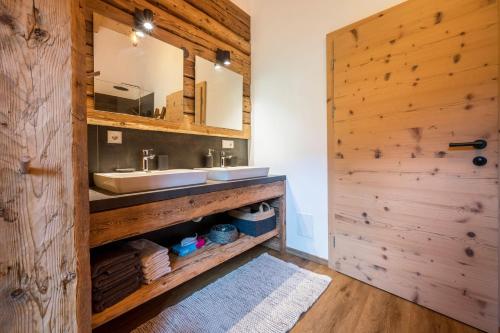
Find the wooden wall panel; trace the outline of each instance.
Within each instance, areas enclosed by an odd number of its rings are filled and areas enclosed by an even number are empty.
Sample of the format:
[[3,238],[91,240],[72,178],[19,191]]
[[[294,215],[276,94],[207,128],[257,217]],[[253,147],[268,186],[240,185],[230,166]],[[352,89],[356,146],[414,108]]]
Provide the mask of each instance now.
[[[90,332],[90,271],[88,239],[88,178],[86,160],[86,125],[84,55],[84,35],[82,3],[76,0],[19,1],[13,0],[0,2],[0,149],[2,153],[0,160],[0,332]],[[25,158],[32,162],[26,173],[20,173],[20,161]]]
[[[164,0],[151,1],[141,0],[86,0],[86,69],[87,73],[93,73],[93,11],[127,25],[133,25],[133,14],[136,8],[141,10],[147,8],[154,12],[155,27],[152,36],[185,50],[184,75],[184,110],[186,122],[171,126],[167,124],[170,130],[179,132],[178,127],[182,127],[183,132],[248,138],[250,134],[250,103],[244,103],[244,125],[243,131],[232,131],[214,128],[199,131],[190,119],[194,119],[194,61],[196,54],[215,63],[215,53],[218,48],[229,50],[231,54],[231,64],[229,68],[243,76],[243,94],[244,100],[250,100],[251,73],[250,68],[250,16],[236,6],[229,0]],[[87,106],[93,110],[93,77],[87,77]],[[149,122],[136,119],[144,129],[149,126]],[[110,120],[104,125],[112,125]],[[91,121],[92,124],[98,124],[97,121]],[[156,124],[156,128],[161,128],[160,124]]]
[[[336,270],[482,329],[496,333],[498,322],[498,94],[498,13],[496,0],[410,0],[400,5],[329,34],[327,40],[328,66],[328,113],[330,264]],[[448,149],[448,142],[472,141],[485,138],[489,146],[481,151]],[[473,166],[472,159],[478,155],[486,156],[490,162],[484,167]]]

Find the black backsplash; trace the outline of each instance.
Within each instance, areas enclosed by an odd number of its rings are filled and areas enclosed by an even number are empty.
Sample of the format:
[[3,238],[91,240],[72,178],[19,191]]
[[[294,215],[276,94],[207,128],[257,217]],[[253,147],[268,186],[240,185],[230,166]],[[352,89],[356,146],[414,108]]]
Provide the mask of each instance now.
[[[220,152],[222,148],[222,137],[208,136],[139,130],[89,125],[88,130],[89,170],[90,175],[95,172],[113,172],[118,168],[133,168],[137,170],[142,170],[142,149],[153,149],[155,155],[168,155],[168,169],[179,169],[184,168],[191,169],[205,166],[205,156],[210,148],[215,149],[214,160],[214,166],[220,166]],[[234,149],[225,149],[226,155],[232,155],[230,166],[248,165],[248,140],[228,138],[234,142]],[[122,144],[107,144],[107,130],[122,131]],[[150,170],[157,169],[157,157],[150,162]],[[92,186],[92,177],[88,177]]]

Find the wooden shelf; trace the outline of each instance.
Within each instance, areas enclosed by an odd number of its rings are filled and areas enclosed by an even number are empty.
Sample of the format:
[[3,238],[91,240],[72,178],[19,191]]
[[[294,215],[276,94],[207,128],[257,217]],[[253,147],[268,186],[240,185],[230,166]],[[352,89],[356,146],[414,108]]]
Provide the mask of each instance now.
[[241,234],[238,240],[230,244],[222,245],[211,243],[200,250],[187,257],[178,257],[172,254],[170,256],[171,260],[172,272],[157,280],[149,285],[144,285],[138,290],[118,303],[99,313],[93,314],[92,319],[92,328],[95,328],[142,304],[161,294],[166,292],[200,274],[245,251],[278,235],[279,231],[277,229],[257,237],[253,237]]
[[135,236],[188,221],[201,216],[206,216],[227,211],[233,209],[255,203],[285,196],[285,181],[277,181],[272,183],[252,185],[250,186],[187,196],[172,199],[94,213],[90,214],[89,247],[94,248],[115,241]]
[[184,116],[184,120],[179,122],[175,122],[146,117],[96,110],[88,107],[87,112],[87,123],[91,125],[97,125],[144,130],[170,132],[187,134],[191,134],[213,136],[220,136],[234,138],[249,139],[251,135],[251,126],[243,123],[241,131],[195,124],[191,116]]

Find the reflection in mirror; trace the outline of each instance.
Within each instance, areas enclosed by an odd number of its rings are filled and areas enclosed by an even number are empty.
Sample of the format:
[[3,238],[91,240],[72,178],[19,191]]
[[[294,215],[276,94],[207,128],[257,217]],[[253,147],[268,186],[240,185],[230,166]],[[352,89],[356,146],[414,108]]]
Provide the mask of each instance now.
[[243,116],[243,76],[224,67],[220,66],[216,68],[215,64],[196,55],[195,64],[195,122],[200,125],[238,130],[242,130]]
[[98,73],[94,78],[94,109],[162,119],[179,122],[183,120],[183,51],[178,48],[147,35],[142,38],[137,37],[131,27],[94,13],[94,73]]

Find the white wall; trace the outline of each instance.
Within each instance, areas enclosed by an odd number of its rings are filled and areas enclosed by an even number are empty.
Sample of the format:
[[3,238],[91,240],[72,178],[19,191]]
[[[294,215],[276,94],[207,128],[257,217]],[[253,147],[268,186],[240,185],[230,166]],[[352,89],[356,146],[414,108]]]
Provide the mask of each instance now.
[[326,34],[403,1],[396,0],[233,0],[242,8],[248,8],[251,15],[252,33],[252,134],[250,160],[255,165],[271,166],[273,174],[286,174],[288,178],[287,199],[287,245],[292,248],[324,258],[328,257],[327,170],[326,125]]
[[[246,12],[251,15],[251,7],[254,0],[232,0],[233,4],[234,3],[240,8]],[[260,0],[263,1],[267,1],[265,0]]]

